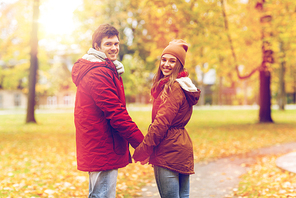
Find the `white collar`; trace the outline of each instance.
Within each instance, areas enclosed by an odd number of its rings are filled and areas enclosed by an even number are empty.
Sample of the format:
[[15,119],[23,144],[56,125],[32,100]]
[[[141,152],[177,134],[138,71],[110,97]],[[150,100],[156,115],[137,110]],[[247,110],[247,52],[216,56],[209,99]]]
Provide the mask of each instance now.
[[[88,54],[85,54],[82,58],[89,61],[94,62],[101,62],[105,61],[105,60],[107,57],[104,52],[99,51],[92,48],[90,48],[87,53]],[[123,72],[124,74],[124,67],[122,63],[116,60],[114,61],[113,62],[116,67],[118,73],[120,76]]]

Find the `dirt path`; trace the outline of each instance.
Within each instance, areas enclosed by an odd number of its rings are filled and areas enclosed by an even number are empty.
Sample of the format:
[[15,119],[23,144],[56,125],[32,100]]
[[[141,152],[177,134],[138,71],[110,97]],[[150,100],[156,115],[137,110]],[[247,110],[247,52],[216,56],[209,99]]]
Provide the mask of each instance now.
[[[256,162],[256,157],[262,155],[285,154],[296,150],[296,142],[293,142],[260,149],[253,151],[242,156],[233,156],[216,160],[207,164],[199,163],[195,164],[195,170],[196,174],[192,175],[190,179],[190,197],[193,198],[212,198],[210,197],[219,198],[232,197],[233,189],[237,188],[239,181],[239,176],[247,172],[248,168],[244,165],[252,164]],[[142,198],[159,198],[157,187],[155,183],[150,184],[152,185],[147,186],[142,189]]]

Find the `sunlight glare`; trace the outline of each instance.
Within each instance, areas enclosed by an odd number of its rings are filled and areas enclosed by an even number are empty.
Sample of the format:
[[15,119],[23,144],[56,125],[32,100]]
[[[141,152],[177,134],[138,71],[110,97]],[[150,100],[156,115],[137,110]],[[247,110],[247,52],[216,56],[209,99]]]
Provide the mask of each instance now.
[[50,0],[46,1],[40,5],[40,20],[39,18],[40,25],[42,29],[46,34],[53,35],[71,35],[75,28],[75,25],[73,19],[73,12],[82,4],[82,0]]

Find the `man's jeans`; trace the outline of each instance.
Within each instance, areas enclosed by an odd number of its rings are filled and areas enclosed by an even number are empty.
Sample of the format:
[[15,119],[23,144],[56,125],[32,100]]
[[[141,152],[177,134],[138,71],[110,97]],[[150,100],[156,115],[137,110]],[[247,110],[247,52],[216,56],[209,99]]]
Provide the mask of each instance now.
[[112,170],[96,172],[89,172],[89,194],[88,198],[115,198],[116,194],[116,186],[118,173],[118,169],[114,169]]
[[154,172],[156,181],[160,195],[163,198],[189,198],[189,192],[190,186],[189,175],[186,175],[175,172],[161,167],[155,166],[154,167]]

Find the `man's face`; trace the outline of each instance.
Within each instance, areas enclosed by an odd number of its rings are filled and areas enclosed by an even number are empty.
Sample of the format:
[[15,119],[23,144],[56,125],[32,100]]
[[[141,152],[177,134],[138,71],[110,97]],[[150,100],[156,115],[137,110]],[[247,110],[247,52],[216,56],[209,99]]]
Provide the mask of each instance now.
[[104,37],[101,42],[101,46],[99,48],[99,46],[95,44],[95,49],[97,50],[105,53],[107,57],[108,58],[112,61],[115,61],[117,58],[119,51],[119,41],[117,36],[115,34],[115,36],[108,38],[109,37]]

